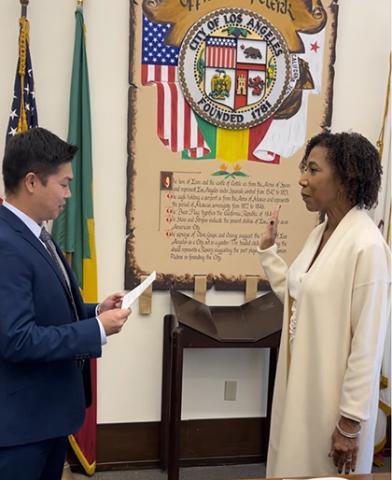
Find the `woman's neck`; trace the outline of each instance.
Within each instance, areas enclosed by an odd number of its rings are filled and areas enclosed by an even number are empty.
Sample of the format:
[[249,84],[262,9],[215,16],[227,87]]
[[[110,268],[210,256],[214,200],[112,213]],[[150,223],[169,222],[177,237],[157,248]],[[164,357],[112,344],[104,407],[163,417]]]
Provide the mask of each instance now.
[[325,213],[327,217],[327,225],[326,229],[332,231],[337,227],[340,222],[348,212],[352,209],[352,205],[348,202],[346,202],[334,206],[327,210]]

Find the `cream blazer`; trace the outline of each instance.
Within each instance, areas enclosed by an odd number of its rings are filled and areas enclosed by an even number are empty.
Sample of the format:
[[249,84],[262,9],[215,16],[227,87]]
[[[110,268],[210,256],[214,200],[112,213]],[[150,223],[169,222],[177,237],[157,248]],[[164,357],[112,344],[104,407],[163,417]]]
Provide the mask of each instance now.
[[283,326],[274,392],[267,469],[267,477],[332,475],[338,473],[329,454],[335,424],[341,415],[361,421],[362,429],[356,473],[370,473],[372,461],[379,388],[379,375],[385,335],[390,309],[390,252],[379,230],[364,211],[354,206],[341,221],[311,267],[309,267],[320,243],[326,222],[319,225],[312,231],[299,255],[290,268],[290,272],[302,279],[296,304],[296,332],[290,353],[288,343],[289,319],[287,279],[288,267],[278,255],[276,246],[258,252],[260,261],[273,290],[285,305]]

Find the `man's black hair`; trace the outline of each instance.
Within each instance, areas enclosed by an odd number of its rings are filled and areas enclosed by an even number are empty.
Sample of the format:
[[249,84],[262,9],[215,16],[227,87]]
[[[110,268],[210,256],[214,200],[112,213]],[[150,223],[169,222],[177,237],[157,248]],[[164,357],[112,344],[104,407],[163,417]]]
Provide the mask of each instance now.
[[71,161],[79,148],[64,141],[54,134],[44,128],[38,127],[34,127],[25,132],[17,134],[8,140],[5,150],[2,168],[5,192],[9,194],[13,194],[17,192],[21,180],[30,172],[35,173],[39,178],[42,184],[46,185],[48,176],[56,173],[59,167],[63,164]]

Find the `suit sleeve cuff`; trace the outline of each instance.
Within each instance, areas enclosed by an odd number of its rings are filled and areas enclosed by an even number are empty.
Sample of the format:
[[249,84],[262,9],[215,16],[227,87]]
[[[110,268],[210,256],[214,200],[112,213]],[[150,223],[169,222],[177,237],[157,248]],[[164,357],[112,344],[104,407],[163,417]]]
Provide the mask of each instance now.
[[101,346],[105,345],[107,342],[107,337],[103,326],[100,320],[97,315],[97,317],[96,318],[99,326],[101,339]]

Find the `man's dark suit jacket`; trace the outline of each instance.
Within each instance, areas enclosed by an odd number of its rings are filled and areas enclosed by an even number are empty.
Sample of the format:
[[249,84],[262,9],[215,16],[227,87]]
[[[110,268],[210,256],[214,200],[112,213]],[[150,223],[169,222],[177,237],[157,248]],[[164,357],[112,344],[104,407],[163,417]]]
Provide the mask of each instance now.
[[79,321],[62,277],[46,249],[21,220],[5,207],[0,205],[0,447],[25,444],[75,433],[83,423],[90,380],[89,371],[83,372],[75,359],[80,356],[98,358],[101,354],[101,342],[99,326],[95,316],[95,305],[84,304],[73,274],[67,266]]

